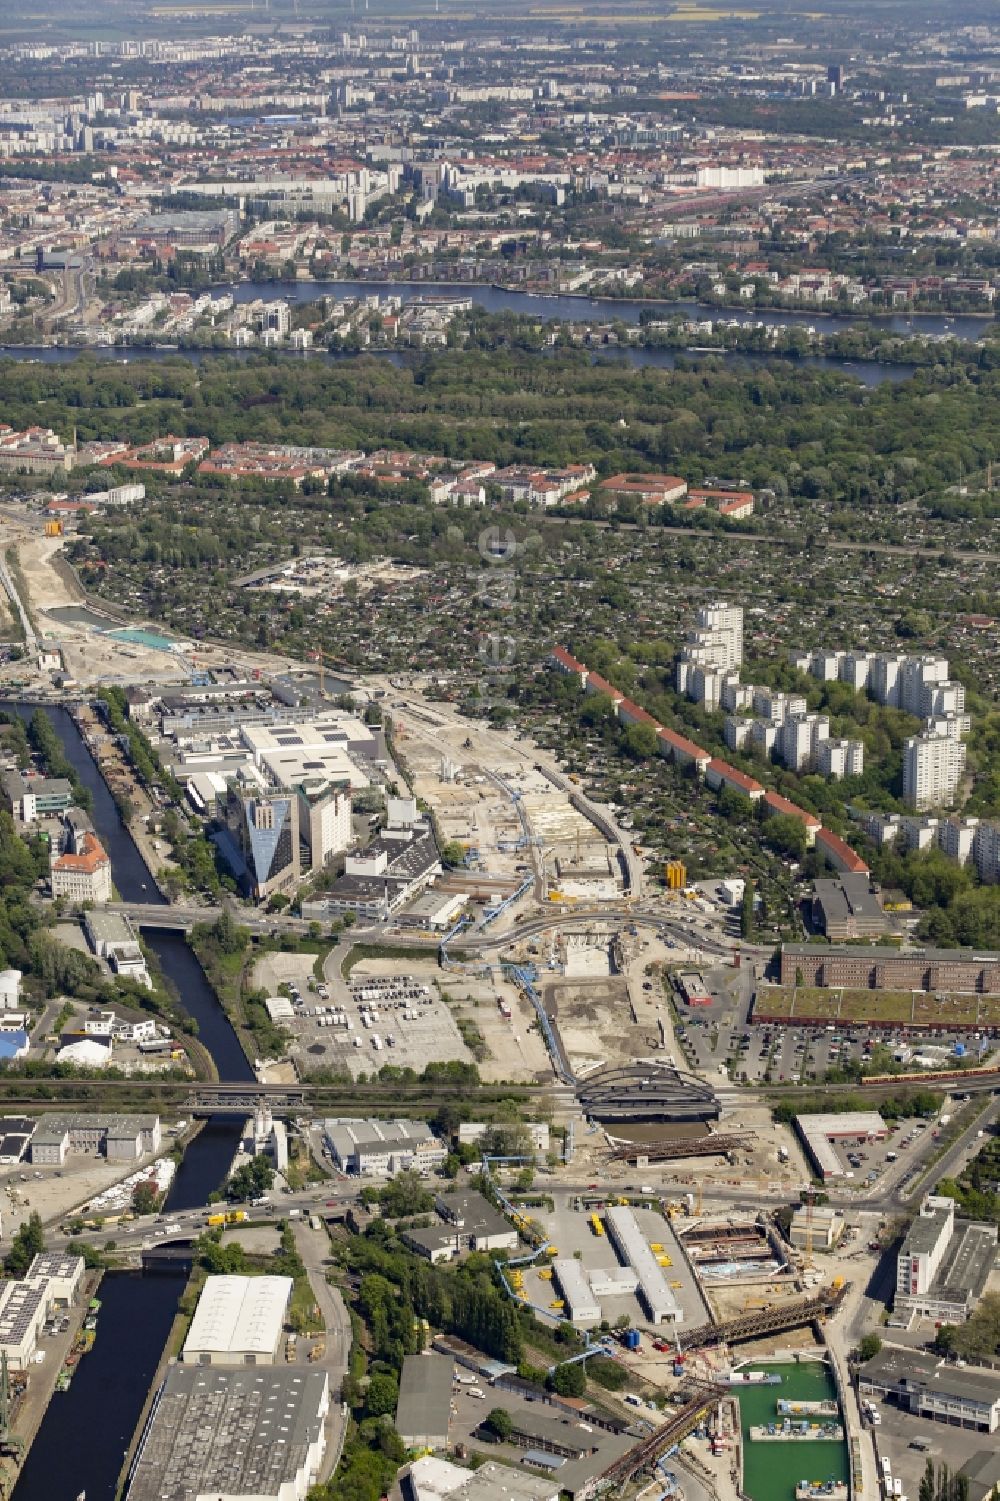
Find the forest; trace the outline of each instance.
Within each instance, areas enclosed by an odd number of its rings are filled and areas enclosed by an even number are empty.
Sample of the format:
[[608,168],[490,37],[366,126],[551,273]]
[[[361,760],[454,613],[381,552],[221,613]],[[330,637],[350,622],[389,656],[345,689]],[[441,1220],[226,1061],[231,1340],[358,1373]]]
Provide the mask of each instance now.
[[43,409],[50,425],[68,439],[126,438],[138,444],[167,433],[208,436],[214,444],[241,439],[372,450],[386,444],[455,458],[560,465],[592,461],[602,474],[660,467],[699,480],[707,466],[737,467],[751,486],[800,495],[804,501],[835,497],[847,506],[908,501],[980,470],[1000,453],[1000,370],[972,366],[927,368],[905,383],[867,388],[832,370],[778,363],[748,372],[721,361],[672,371],[614,363],[594,365],[584,351],[555,351],[543,360],[515,351],[471,351],[412,357],[402,367],[373,357],[339,362],[212,358],[197,367],[183,359],[112,366],[87,356],[61,367],[0,362],[0,407],[11,426],[29,426]]

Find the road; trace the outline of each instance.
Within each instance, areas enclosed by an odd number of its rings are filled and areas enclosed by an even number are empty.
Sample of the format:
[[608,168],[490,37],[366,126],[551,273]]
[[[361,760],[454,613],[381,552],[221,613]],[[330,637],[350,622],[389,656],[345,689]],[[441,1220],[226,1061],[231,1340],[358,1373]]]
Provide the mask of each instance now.
[[37,638],[26,609],[18,592],[5,559],[0,558],[0,581],[21,624],[26,648],[30,654],[34,652],[37,646]]
[[326,1277],[326,1265],[329,1259],[330,1243],[325,1228],[313,1230],[307,1218],[293,1222],[293,1233],[297,1251],[305,1267],[311,1290],[322,1315],[326,1331],[326,1351],[320,1364],[326,1369],[330,1380],[331,1403],[327,1421],[327,1442],[317,1482],[322,1484],[332,1475],[339,1461],[347,1431],[347,1420],[342,1401],[342,1388],[348,1369],[352,1338],[352,1329],[349,1314],[339,1290],[328,1283]]

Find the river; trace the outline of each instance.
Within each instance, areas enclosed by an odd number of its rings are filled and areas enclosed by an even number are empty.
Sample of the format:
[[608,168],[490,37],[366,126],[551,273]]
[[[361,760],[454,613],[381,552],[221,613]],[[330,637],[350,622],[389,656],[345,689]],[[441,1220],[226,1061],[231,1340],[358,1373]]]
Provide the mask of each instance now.
[[[85,1488],[88,1501],[114,1501],[118,1476],[151,1383],[186,1279],[182,1277],[119,1272],[105,1274],[100,1293],[102,1302],[95,1349],[82,1360],[68,1392],[55,1394],[15,1487],[12,1501],[72,1501]],[[254,1077],[235,1033],[181,932],[146,928],[142,934],[186,1008],[198,1020],[200,1040],[212,1054],[222,1080],[245,1081]],[[163,902],[68,709],[45,706],[69,760],[93,798],[92,821],[111,858],[115,886],[125,900],[148,903]],[[165,1204],[167,1210],[195,1207],[220,1183],[231,1165],[242,1123],[228,1117],[211,1118],[188,1147]],[[32,706],[1,704],[30,719]]]
[[814,327],[822,333],[857,330],[866,326],[904,335],[948,335],[965,340],[978,340],[995,321],[987,315],[915,315],[900,313],[865,316],[779,309],[723,308],[694,301],[662,302],[549,294],[532,294],[481,284],[382,281],[299,280],[293,283],[243,282],[214,289],[230,293],[240,304],[258,298],[303,303],[326,297],[335,299],[371,296],[397,296],[406,302],[426,295],[466,298],[490,313],[511,312],[548,320],[607,323],[615,320],[633,324],[650,315],[662,320],[680,317],[692,320],[725,320],[747,325],[762,324],[769,327]]
[[[593,363],[606,359],[622,361],[636,368],[674,369],[678,363],[701,363],[714,358],[754,368],[783,364],[828,370],[853,377],[865,386],[875,387],[885,382],[900,383],[910,379],[917,367],[906,363],[869,361],[815,354],[794,356],[756,351],[649,349],[621,345],[588,349]],[[13,346],[0,346],[0,359],[47,364],[70,364],[86,354],[101,360],[123,363],[153,362],[184,358],[197,366],[217,358],[233,359],[244,362],[262,356],[303,361],[318,358],[339,362],[374,356],[402,368],[409,357],[399,350],[373,350],[356,353],[317,350],[305,353],[282,350],[210,350],[129,347]],[[419,357],[415,350],[409,358]]]

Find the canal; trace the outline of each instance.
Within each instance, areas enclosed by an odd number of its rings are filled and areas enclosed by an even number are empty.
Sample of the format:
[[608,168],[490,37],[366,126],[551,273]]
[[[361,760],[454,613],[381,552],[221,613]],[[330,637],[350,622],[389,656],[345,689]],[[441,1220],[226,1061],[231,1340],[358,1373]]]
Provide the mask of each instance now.
[[760,1368],[783,1377],[781,1384],[742,1387],[734,1390],[739,1400],[743,1448],[743,1492],[754,1501],[795,1501],[795,1488],[799,1481],[846,1481],[848,1476],[848,1451],[846,1441],[775,1441],[751,1440],[750,1426],[777,1422],[777,1403],[779,1399],[810,1401],[836,1400],[836,1389],[827,1365],[818,1359],[784,1364],[750,1362],[749,1368]]
[[[95,1348],[80,1362],[68,1392],[55,1393],[15,1487],[12,1501],[73,1501],[85,1489],[88,1501],[114,1501],[118,1476],[160,1358],[186,1278],[119,1272],[106,1274],[100,1289],[101,1304]],[[213,1057],[221,1079],[235,1082],[254,1077],[237,1037],[181,931],[146,929],[142,934],[186,1009],[198,1020],[200,1040]],[[68,760],[94,799],[90,817],[111,859],[114,882],[124,900],[147,903],[163,902],[69,710],[48,705],[45,710],[61,740]],[[242,1123],[225,1117],[212,1117],[189,1145],[165,1204],[169,1211],[203,1204],[229,1171]],[[32,706],[2,704],[29,720]]]
[[80,1361],[68,1391],[54,1394],[13,1491],[14,1501],[73,1501],[85,1489],[88,1501],[114,1501],[118,1478],[187,1279],[182,1275],[143,1275],[135,1273],[115,1273],[104,1276],[99,1292],[101,1302],[95,1346]]

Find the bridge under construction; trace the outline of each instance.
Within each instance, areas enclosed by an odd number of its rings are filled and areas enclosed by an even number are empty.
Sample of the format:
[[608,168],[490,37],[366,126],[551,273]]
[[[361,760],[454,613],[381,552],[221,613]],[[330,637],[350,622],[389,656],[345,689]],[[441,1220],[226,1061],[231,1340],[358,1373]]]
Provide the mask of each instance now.
[[577,1094],[582,1111],[594,1120],[605,1122],[654,1119],[684,1122],[717,1120],[721,1112],[720,1102],[710,1087],[701,1080],[664,1063],[650,1061],[604,1069],[577,1081]]
[[661,1426],[638,1442],[577,1494],[581,1501],[611,1493],[617,1495],[642,1470],[652,1470],[666,1453],[690,1434],[698,1424],[729,1392],[725,1386],[689,1380],[682,1406]]
[[694,1329],[678,1330],[674,1337],[680,1350],[684,1352],[725,1344],[734,1344],[824,1320],[835,1313],[846,1295],[849,1284],[843,1284],[822,1290],[816,1297],[778,1305],[716,1324],[706,1324]]
[[710,1134],[700,1136],[686,1136],[656,1141],[625,1143],[615,1148],[610,1154],[609,1160],[636,1163],[639,1158],[645,1158],[648,1162],[678,1160],[687,1158],[721,1156],[748,1148],[750,1138],[747,1134]]

